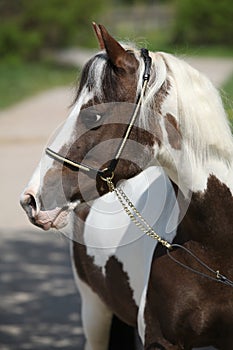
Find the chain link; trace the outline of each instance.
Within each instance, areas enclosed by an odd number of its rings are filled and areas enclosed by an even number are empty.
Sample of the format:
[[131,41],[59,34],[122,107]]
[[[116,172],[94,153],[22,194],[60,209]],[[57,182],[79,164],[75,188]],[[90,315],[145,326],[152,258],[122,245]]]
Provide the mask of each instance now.
[[112,181],[112,177],[108,177],[104,180],[107,182],[109,189],[110,192],[115,192],[116,195],[124,210],[129,217],[132,222],[144,233],[148,236],[156,240],[162,244],[164,246],[169,249],[172,249],[172,245],[157,234],[154,230],[147,222],[142,216],[131,201],[130,200],[126,194],[122,189],[123,188],[115,188],[115,187]]
[[[132,222],[143,232],[148,236],[156,240],[168,249],[167,252],[169,257],[175,262],[179,265],[192,272],[206,278],[225,284],[225,285],[233,287],[233,282],[225,276],[220,273],[219,270],[216,271],[211,268],[201,260],[188,249],[181,245],[177,244],[171,244],[167,241],[158,235],[142,216],[130,200],[121,187],[115,188],[115,187],[112,181],[114,174],[113,172],[111,176],[112,177],[102,178],[105,182],[106,181],[110,191],[115,193],[125,212],[129,217]],[[170,254],[170,251],[174,248],[179,248],[183,250],[188,254],[201,265],[211,273],[215,276],[211,276],[201,271],[199,271],[183,263]]]

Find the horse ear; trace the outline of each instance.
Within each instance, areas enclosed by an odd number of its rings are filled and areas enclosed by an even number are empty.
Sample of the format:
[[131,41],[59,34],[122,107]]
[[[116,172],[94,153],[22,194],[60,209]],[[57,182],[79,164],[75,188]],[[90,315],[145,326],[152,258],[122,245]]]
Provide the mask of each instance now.
[[92,24],[96,35],[98,40],[99,44],[101,50],[105,49],[105,45],[103,40],[101,31],[98,25],[94,22]]
[[132,56],[130,56],[124,48],[111,36],[103,25],[97,25],[93,23],[93,26],[97,36],[101,49],[105,49],[107,53],[110,60],[115,67],[127,70],[127,67],[131,67],[132,65],[130,61],[130,57],[132,61]]

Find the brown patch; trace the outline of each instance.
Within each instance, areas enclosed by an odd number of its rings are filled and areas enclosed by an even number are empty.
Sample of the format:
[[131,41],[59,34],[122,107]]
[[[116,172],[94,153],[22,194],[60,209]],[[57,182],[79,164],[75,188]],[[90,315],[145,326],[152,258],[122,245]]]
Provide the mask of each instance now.
[[89,203],[83,202],[77,206],[74,212],[75,214],[75,228],[73,231],[73,241],[80,242],[78,243],[84,244],[83,237],[83,233],[85,226],[85,222],[89,214],[91,206],[91,203]]
[[176,120],[172,114],[167,113],[165,117],[164,117],[166,132],[167,130],[168,138],[169,142],[172,147],[173,148],[177,150],[181,149],[181,134]]
[[[111,159],[113,159],[127,129],[132,112],[132,105],[115,105],[110,109],[108,106],[108,110],[104,112],[103,120],[103,124],[99,125],[90,129],[88,113],[81,115],[77,123],[77,134],[75,137],[76,140],[68,151],[65,145],[59,152],[62,156],[67,154],[67,158],[75,162],[80,162],[98,169],[103,169],[108,167]],[[116,182],[122,179],[130,178],[138,174],[146,165],[150,161],[153,156],[153,146],[156,141],[156,137],[149,132],[138,127],[134,126],[129,136],[120,159],[117,165],[115,172],[114,181]],[[108,191],[106,184],[98,177],[96,179],[83,172],[78,172],[64,166],[62,173],[64,191],[68,199],[70,198],[73,200],[80,198],[87,201],[96,198],[98,194],[102,195]],[[138,154],[143,154],[143,157],[138,158]],[[108,146],[103,146],[106,141]],[[130,142],[131,139],[136,142]],[[105,159],[109,159],[108,163]]]
[[[171,86],[169,80],[166,80],[162,85],[160,89],[156,94],[154,97],[153,103],[151,107],[151,111],[148,117],[149,120],[147,121],[149,126],[149,130],[153,130],[153,142],[158,144],[159,148],[163,140],[163,138],[162,131],[157,118],[156,115],[161,115],[161,108],[164,101],[169,93],[170,87]],[[156,76],[154,72],[153,71],[151,78],[149,79],[154,80],[156,80]]]
[[128,51],[126,50],[111,36],[103,25],[99,25],[100,32],[102,36],[102,41],[109,58],[113,66],[122,72],[130,73],[131,74],[135,73],[138,66],[137,60],[135,59],[134,55],[130,56]]
[[[135,327],[137,320],[137,307],[133,298],[133,292],[129,284],[129,278],[127,274],[123,269],[123,264],[119,262],[115,256],[110,257],[106,264],[106,275],[104,276],[100,267],[96,266],[94,262],[94,257],[88,255],[87,253],[86,246],[77,242],[73,242],[73,251],[76,270],[80,278],[91,287],[93,291],[99,295],[99,296],[113,312],[116,315],[127,324]],[[79,232],[79,237],[82,236],[84,228],[84,222],[80,219],[80,212],[77,218],[76,216],[75,228],[75,232]],[[86,206],[81,213],[81,219],[85,217],[88,211]]]
[[180,227],[181,230],[186,230],[189,232],[189,236],[194,240],[202,242],[205,245],[221,253],[228,251],[230,246],[233,247],[233,198],[229,189],[225,184],[220,182],[214,175],[210,175],[208,179],[207,188],[204,193],[200,192],[194,193],[187,213]]
[[[161,114],[161,108],[164,101],[169,93],[169,92],[171,85],[169,81],[170,80],[165,80],[165,81],[162,85],[158,92],[156,94],[154,98],[153,108],[154,112]],[[153,77],[153,74],[150,79],[153,80],[157,79],[156,78],[155,72]]]
[[[162,345],[166,349],[179,349],[184,347],[188,349],[210,345],[218,348],[230,350],[233,342],[233,307],[232,303],[233,293],[232,288],[220,284],[203,278],[192,273],[177,265],[165,255],[153,262],[150,283],[148,288],[147,301],[145,312],[146,332],[146,346],[156,342]],[[200,258],[208,264],[212,263],[214,258],[202,248],[192,242],[185,245]],[[188,256],[183,254],[179,249],[172,253],[176,258],[184,263],[200,270],[200,264],[198,267]]]
[[[210,345],[220,349],[231,350],[233,342],[233,288],[202,277],[178,265],[165,254],[153,259],[147,297],[145,313],[146,327],[146,343],[148,347],[156,342],[168,349],[176,350],[182,348],[188,349]],[[214,270],[218,270],[233,281],[233,257],[232,253],[233,239],[233,199],[228,187],[212,175],[208,180],[208,185],[205,193],[194,193],[188,210],[178,229],[176,241],[188,240],[183,245],[189,249],[200,259]],[[189,255],[181,249],[177,249],[170,252],[176,259],[188,266],[201,272],[209,273]]]

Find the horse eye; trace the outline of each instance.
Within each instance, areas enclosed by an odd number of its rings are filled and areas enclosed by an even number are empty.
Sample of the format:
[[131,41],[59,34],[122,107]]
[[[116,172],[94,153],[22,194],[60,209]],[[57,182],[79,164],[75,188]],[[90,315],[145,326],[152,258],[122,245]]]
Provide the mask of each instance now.
[[96,118],[95,122],[98,122],[101,118],[102,116],[100,114],[96,114],[95,117]]
[[83,122],[86,126],[87,127],[91,129],[95,129],[101,126],[100,122],[102,118],[102,115],[98,113],[93,111],[94,112],[84,113],[82,115],[82,120]]
[[102,117],[102,115],[97,113],[93,114],[92,114],[88,116],[86,122],[87,120],[87,124],[91,125],[90,126],[94,124],[94,125],[100,121]]

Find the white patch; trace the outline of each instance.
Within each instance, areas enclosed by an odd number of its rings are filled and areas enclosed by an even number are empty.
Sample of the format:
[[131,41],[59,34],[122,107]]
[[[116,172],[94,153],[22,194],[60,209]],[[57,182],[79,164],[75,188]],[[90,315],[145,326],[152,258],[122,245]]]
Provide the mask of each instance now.
[[[57,128],[57,134],[55,138],[53,136],[53,142],[49,143],[49,147],[54,151],[59,153],[60,149],[64,147],[68,151],[71,146],[76,140],[77,136],[77,132],[76,125],[80,112],[82,106],[88,103],[95,95],[100,96],[102,91],[101,83],[102,81],[102,76],[106,61],[105,59],[98,59],[98,64],[96,68],[96,61],[93,62],[90,68],[89,72],[89,76],[91,75],[95,84],[95,86],[91,92],[85,84],[71,112],[66,120],[63,125]],[[50,157],[48,155],[44,154],[41,160],[41,164],[40,175],[41,179],[44,177],[48,170],[54,166],[54,160]],[[62,156],[67,156],[63,152]]]
[[138,325],[137,330],[138,328],[138,333],[140,337],[143,344],[145,344],[145,333],[146,327],[144,315],[146,305],[147,289],[148,286],[146,284],[142,293],[141,299],[139,307],[137,321]]
[[[115,256],[117,260],[123,264],[123,269],[129,277],[129,282],[133,292],[135,302],[139,306],[143,287],[147,284],[153,252],[157,242],[140,231],[130,220],[123,210],[114,193],[109,193],[94,202],[89,214],[85,223],[84,236],[84,241],[87,248],[87,255],[94,257],[94,263],[102,269],[102,273],[105,274],[105,267],[107,262],[111,256]],[[174,238],[176,231],[176,227],[175,223],[178,219],[178,214],[174,192],[170,182],[159,167],[150,167],[135,177],[125,182],[123,187],[125,192],[129,197],[149,224],[163,237],[170,241]],[[172,214],[174,228],[171,231],[171,223],[167,232],[167,224]]]
[[92,99],[94,95],[92,91],[90,93],[87,88],[88,87],[84,86],[77,101],[74,106],[70,114],[56,137],[49,147],[54,151],[57,152],[64,146],[67,146],[68,149],[76,140],[76,135],[77,131],[75,126],[82,106],[87,103]]
[[81,296],[82,302],[82,320],[86,341],[85,350],[107,350],[108,346],[112,316],[112,312],[108,308],[101,300],[97,294],[93,292],[91,288],[87,284],[80,280],[78,275],[74,264],[73,249],[73,243],[71,240],[70,245],[71,262],[74,278],[76,284]]
[[89,71],[89,75],[95,84],[93,88],[94,95],[101,99],[102,95],[102,85],[104,70],[106,66],[106,59],[101,57],[98,57],[97,60],[94,60],[91,66]]

